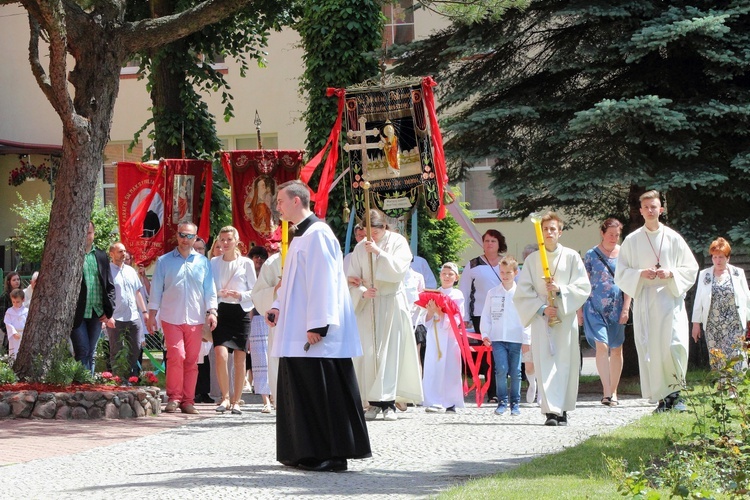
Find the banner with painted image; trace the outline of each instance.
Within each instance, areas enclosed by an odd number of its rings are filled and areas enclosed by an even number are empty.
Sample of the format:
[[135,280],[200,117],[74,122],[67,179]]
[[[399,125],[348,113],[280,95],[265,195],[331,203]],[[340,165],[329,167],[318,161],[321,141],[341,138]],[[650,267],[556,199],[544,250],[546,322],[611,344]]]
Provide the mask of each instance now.
[[367,83],[346,90],[345,107],[346,144],[343,148],[348,152],[352,174],[352,189],[355,208],[358,218],[362,218],[365,210],[363,183],[365,179],[370,182],[374,205],[390,217],[398,218],[411,211],[419,198],[420,187],[424,186],[425,204],[430,212],[437,214],[441,206],[433,153],[430,122],[424,100],[422,80],[413,80],[402,85],[378,86]]
[[222,166],[231,186],[232,220],[240,235],[240,240],[250,247],[254,245],[267,245],[278,230],[280,222],[278,214],[275,209],[275,201],[278,185],[299,178],[304,151],[300,150],[246,150],[225,152],[221,154]]
[[210,202],[212,183],[212,162],[201,160],[179,160],[161,160],[158,164],[123,162],[117,163],[117,202],[121,239],[132,256],[135,264],[148,266],[159,256],[173,249],[177,243],[177,226],[183,222],[192,222],[198,226],[198,234],[206,240],[210,231]]

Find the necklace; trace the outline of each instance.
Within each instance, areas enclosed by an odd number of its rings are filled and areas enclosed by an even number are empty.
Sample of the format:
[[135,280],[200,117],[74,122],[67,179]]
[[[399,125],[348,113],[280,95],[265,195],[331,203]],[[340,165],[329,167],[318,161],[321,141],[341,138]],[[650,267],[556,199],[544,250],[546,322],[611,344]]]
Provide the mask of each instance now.
[[[551,274],[551,277],[554,277],[558,268],[562,255],[562,251],[561,251],[559,256],[558,257],[555,265],[554,270]],[[546,252],[546,247],[545,250]]]
[[650,247],[651,247],[652,251],[657,259],[657,264],[656,262],[655,268],[657,269],[661,268],[660,260],[660,256],[662,249],[665,233],[663,231],[661,241],[659,246],[659,250],[658,255],[652,243],[651,242],[650,235],[649,237],[648,232],[644,232],[647,238]]

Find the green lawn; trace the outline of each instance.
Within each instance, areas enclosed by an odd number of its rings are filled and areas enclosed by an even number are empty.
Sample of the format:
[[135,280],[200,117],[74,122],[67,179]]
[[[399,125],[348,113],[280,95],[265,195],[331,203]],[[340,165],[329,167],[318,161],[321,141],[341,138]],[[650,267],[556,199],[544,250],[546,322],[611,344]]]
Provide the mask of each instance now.
[[625,460],[629,465],[628,470],[636,469],[642,461],[647,463],[650,459],[663,453],[669,445],[667,437],[674,429],[687,433],[695,417],[686,413],[653,415],[646,416],[631,424],[609,433],[593,437],[576,446],[558,453],[534,459],[512,470],[489,477],[473,480],[444,492],[439,498],[476,499],[484,498],[501,499],[552,499],[615,498],[620,496],[617,491],[618,482],[607,467],[606,457],[617,460]]

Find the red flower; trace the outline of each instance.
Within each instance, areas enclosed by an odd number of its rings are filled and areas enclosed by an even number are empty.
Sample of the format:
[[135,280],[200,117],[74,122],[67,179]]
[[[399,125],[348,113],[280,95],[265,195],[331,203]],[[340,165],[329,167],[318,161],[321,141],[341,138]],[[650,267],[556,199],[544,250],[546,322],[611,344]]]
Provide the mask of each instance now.
[[127,380],[132,384],[136,384],[139,382],[139,378],[136,376],[132,376]]
[[119,376],[114,376],[113,380],[118,384],[121,383],[121,379],[122,380]]
[[105,379],[109,379],[113,377],[113,374],[110,372],[102,372],[101,376]]

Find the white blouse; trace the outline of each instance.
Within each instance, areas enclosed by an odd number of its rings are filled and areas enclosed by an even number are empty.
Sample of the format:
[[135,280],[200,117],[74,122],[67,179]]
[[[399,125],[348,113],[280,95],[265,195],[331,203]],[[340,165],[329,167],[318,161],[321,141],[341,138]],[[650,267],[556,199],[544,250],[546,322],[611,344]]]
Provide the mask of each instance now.
[[[242,256],[230,261],[223,260],[223,256],[211,258],[212,273],[217,293],[218,301],[231,304],[240,304],[247,313],[254,308],[251,296],[252,289],[255,284],[256,280],[255,266],[252,260],[246,257]],[[221,290],[232,290],[241,292],[241,299],[230,297],[220,297]]]

